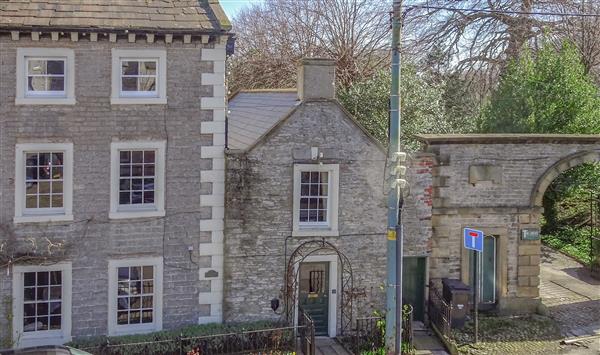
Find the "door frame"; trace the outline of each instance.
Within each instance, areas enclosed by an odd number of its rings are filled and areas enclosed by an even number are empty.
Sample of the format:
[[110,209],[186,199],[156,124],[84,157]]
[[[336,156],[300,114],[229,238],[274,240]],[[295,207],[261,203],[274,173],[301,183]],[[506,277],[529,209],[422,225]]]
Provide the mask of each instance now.
[[[303,259],[302,262],[296,264],[294,272],[296,276],[296,284],[299,285],[299,268],[302,263],[321,262],[329,262],[329,292],[328,299],[329,297],[328,312],[328,336],[332,338],[337,335],[337,319],[338,277],[337,273],[338,267],[338,255],[310,255]],[[296,290],[294,318],[294,325],[296,328],[298,324],[299,292],[300,287],[298,286]]]

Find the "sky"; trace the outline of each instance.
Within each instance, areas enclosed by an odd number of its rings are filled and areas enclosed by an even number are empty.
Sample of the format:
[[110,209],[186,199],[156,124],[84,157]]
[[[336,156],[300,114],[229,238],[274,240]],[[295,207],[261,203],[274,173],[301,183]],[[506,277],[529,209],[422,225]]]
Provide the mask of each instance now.
[[230,20],[242,9],[248,5],[254,3],[259,3],[263,0],[220,0],[220,3],[224,10]]

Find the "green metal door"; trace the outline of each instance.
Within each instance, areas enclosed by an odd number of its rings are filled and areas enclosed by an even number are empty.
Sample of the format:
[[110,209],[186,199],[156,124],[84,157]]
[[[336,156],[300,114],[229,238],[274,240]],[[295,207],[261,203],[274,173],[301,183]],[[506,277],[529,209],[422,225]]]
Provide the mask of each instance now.
[[413,320],[424,321],[424,306],[425,294],[426,272],[426,257],[405,257],[403,263],[403,300],[405,304],[411,304],[413,308]]
[[[496,304],[496,292],[497,268],[496,263],[497,247],[497,239],[493,236],[485,236],[484,239],[483,251],[478,266],[481,270],[479,284],[480,304]],[[476,256],[476,252],[472,251],[470,254],[470,260],[471,270],[470,281],[472,288],[475,282],[475,273],[477,269],[475,263],[477,259]]]
[[328,335],[329,292],[329,262],[312,262],[310,263],[303,263],[300,265],[299,280],[299,305],[300,309],[307,313],[313,320],[315,324],[315,335]]

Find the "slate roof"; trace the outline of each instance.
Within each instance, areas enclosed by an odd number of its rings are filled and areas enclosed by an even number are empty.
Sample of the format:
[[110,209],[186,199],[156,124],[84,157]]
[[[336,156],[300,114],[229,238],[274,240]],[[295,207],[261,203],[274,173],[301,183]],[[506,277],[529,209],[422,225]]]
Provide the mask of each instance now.
[[246,150],[251,147],[257,142],[276,125],[288,115],[300,102],[297,98],[297,94],[296,89],[281,89],[279,90],[253,90],[241,91],[236,94],[229,100],[228,111],[228,148],[235,150]]
[[217,0],[0,0],[0,30],[38,29],[109,30],[127,30],[165,32],[177,33],[186,32],[192,33],[203,32],[210,33],[231,30],[230,23]]

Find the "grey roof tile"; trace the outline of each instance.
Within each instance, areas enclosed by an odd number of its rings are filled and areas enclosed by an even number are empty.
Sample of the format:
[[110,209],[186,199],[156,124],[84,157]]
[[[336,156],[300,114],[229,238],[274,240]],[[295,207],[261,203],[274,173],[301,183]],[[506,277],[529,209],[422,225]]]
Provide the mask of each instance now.
[[242,91],[237,94],[229,101],[228,110],[228,146],[230,149],[245,150],[251,147],[267,133],[278,123],[298,104],[297,95],[296,91],[284,90],[268,90],[262,91]]
[[165,30],[198,31],[207,32],[226,31],[230,29],[230,25],[217,0],[62,0],[1,0],[0,5],[0,30],[26,28],[42,29],[56,27],[63,29],[86,29],[91,28],[111,30],[139,29],[148,30]]

